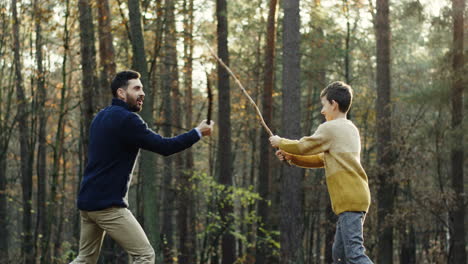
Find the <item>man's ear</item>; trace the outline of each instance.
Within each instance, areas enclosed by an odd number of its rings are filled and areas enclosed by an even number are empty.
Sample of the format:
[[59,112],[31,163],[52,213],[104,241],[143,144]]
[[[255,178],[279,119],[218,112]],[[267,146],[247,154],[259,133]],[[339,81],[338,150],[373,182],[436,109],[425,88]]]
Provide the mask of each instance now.
[[122,99],[126,99],[126,94],[124,89],[122,88],[118,88],[117,91],[118,98]]

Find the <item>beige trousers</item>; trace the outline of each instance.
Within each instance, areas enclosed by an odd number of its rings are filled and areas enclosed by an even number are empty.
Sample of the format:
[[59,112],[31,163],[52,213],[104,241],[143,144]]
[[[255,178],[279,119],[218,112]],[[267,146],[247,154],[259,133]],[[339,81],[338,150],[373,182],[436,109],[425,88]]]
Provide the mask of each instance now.
[[145,233],[141,226],[130,211],[125,208],[117,208],[114,207],[98,211],[80,211],[81,219],[81,226],[79,256],[70,264],[77,264],[81,263],[92,264],[96,264],[98,260],[104,237],[107,234],[123,248],[132,258],[134,264],[154,264],[155,260],[155,254]]

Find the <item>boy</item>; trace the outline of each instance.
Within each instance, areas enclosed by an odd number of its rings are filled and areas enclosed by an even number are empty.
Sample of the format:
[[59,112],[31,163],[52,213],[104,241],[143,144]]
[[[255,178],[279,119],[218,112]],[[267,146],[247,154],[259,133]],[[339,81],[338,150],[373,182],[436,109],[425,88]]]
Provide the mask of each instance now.
[[370,204],[370,194],[367,176],[360,162],[360,138],[358,130],[355,126],[347,117],[352,101],[352,87],[342,82],[332,82],[320,94],[322,106],[321,114],[325,116],[326,122],[320,125],[312,136],[304,137],[299,140],[291,140],[275,136],[270,137],[271,146],[279,148],[277,155],[280,160],[285,159],[292,164],[307,168],[316,168],[325,167],[327,185],[333,210],[338,216],[335,238],[332,251],[334,263],[367,264],[373,262],[366,256],[363,244],[363,223]]

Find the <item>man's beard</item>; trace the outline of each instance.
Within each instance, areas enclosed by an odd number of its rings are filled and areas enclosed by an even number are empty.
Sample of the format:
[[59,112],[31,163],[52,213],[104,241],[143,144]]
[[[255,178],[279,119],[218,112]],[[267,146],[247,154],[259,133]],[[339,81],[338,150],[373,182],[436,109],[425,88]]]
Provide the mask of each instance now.
[[[127,100],[127,103],[130,109],[130,111],[135,112],[140,112],[142,109],[142,105],[141,107],[138,103],[138,101],[139,100],[131,98],[133,99]],[[140,98],[141,102],[143,102],[143,100],[144,99]]]

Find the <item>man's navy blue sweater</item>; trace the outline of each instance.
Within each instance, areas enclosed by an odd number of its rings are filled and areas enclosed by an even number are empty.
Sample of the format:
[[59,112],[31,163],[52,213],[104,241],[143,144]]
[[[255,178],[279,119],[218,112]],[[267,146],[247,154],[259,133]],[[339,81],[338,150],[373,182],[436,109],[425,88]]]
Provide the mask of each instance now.
[[128,207],[127,194],[135,162],[140,148],[167,156],[181,151],[191,146],[201,138],[195,128],[188,132],[172,138],[164,138],[152,131],[138,114],[130,111],[128,106],[124,101],[114,98],[111,105],[100,111],[91,123],[88,154],[88,161],[80,188],[77,204],[80,210],[89,211],[102,210],[113,206],[120,207]]

